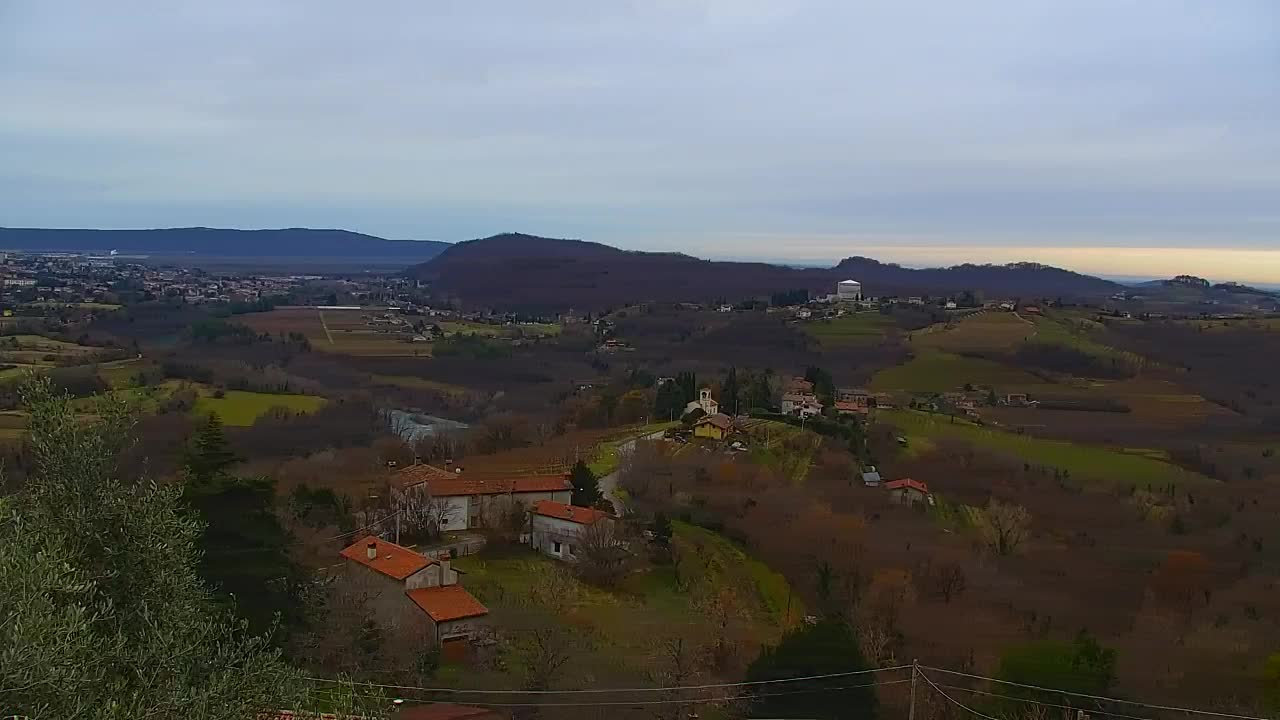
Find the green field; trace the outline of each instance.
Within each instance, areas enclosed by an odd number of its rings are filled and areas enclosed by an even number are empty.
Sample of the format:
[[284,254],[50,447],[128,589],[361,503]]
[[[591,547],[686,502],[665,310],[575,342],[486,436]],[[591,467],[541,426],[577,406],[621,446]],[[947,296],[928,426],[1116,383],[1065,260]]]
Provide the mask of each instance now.
[[875,344],[888,335],[896,326],[891,316],[875,312],[859,312],[828,320],[824,319],[806,323],[801,326],[804,331],[819,341],[825,347],[834,347],[864,344]]
[[894,390],[927,393],[938,393],[961,389],[966,383],[985,387],[1019,389],[1029,386],[1043,387],[1047,384],[1043,379],[1022,370],[985,359],[966,357],[931,349],[920,352],[911,360],[904,364],[888,368],[875,374],[871,382],[871,387],[876,390]]
[[1013,313],[988,311],[968,316],[952,324],[936,326],[912,334],[911,343],[915,348],[928,348],[952,352],[998,351],[1013,348],[1033,335],[1037,329],[1034,325]]
[[911,410],[880,411],[877,421],[893,424],[905,435],[913,447],[919,439],[930,441],[949,438],[968,442],[980,448],[1017,457],[1024,462],[1067,471],[1073,479],[1143,486],[1213,482],[1208,478],[1154,458],[1153,453],[1110,449],[1032,437],[978,426],[968,422]]
[[283,394],[274,394],[232,390],[226,391],[224,397],[220,398],[213,397],[212,393],[205,389],[196,401],[194,412],[199,415],[216,413],[225,424],[231,426],[251,426],[255,420],[273,408],[282,407],[297,413],[309,413],[319,409],[327,402],[326,398],[309,395]]

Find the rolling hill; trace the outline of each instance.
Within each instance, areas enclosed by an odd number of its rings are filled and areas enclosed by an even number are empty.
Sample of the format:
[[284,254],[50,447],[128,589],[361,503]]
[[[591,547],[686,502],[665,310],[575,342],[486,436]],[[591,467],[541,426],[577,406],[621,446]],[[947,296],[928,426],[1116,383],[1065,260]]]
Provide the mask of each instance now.
[[171,255],[189,255],[213,257],[232,257],[400,259],[409,264],[430,259],[447,247],[449,243],[430,241],[391,240],[344,230],[298,228],[249,230],[194,227],[183,228],[124,230],[18,228],[0,228],[0,249],[55,252],[103,253],[115,250],[122,254]]
[[642,301],[732,301],[802,288],[816,294],[831,293],[839,280],[850,278],[861,281],[867,294],[882,296],[981,290],[992,296],[1012,295],[1080,297],[1113,294],[1121,285],[1057,268],[1024,263],[1004,266],[973,265],[917,270],[860,257],[848,258],[832,268],[802,269],[762,263],[709,261],[682,254],[629,251],[594,242],[546,238],[513,233],[456,243],[431,260],[406,271],[412,277],[432,283],[433,291],[476,305],[546,310],[595,309]]

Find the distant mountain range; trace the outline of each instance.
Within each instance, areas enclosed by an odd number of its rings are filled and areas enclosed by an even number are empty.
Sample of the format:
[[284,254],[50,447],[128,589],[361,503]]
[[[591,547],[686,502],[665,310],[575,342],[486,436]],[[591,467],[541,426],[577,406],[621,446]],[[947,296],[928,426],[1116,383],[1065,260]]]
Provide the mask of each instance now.
[[588,310],[642,301],[733,301],[803,288],[815,295],[833,293],[839,280],[858,279],[867,295],[918,295],[982,291],[990,297],[1080,297],[1108,295],[1124,287],[1116,283],[1062,269],[1027,263],[997,266],[968,264],[945,268],[912,269],[863,257],[850,257],[831,268],[794,268],[764,263],[708,261],[681,254],[628,251],[593,242],[545,238],[520,234],[505,234],[453,244],[431,260],[406,271],[412,277],[431,282],[434,291],[476,305],[500,308],[575,309]]
[[449,243],[433,241],[389,240],[346,230],[301,228],[248,230],[195,227],[187,228],[126,230],[7,228],[0,228],[0,249],[53,252],[105,253],[116,249],[120,254],[173,255],[188,255],[216,257],[333,258],[403,260],[407,264],[425,261],[438,255]]

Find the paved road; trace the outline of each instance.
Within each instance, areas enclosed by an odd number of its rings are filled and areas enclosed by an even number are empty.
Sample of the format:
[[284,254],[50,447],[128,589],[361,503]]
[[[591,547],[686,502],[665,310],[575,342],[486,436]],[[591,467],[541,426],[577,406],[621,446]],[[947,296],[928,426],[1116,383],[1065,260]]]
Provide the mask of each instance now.
[[[617,492],[617,485],[621,470],[617,470],[598,479],[598,486],[603,496],[610,501],[614,508],[615,515],[621,517],[625,511],[625,507]],[[617,451],[620,458],[633,451],[637,440],[642,439],[650,440],[655,439],[661,439],[665,431],[658,431],[648,435],[631,439],[619,444]]]

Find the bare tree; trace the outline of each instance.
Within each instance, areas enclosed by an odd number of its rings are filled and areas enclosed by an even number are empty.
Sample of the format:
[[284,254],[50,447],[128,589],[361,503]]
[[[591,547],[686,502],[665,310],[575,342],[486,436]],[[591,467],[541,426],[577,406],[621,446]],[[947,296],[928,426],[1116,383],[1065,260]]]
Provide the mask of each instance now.
[[433,497],[422,486],[403,490],[392,488],[390,492],[392,500],[392,512],[398,513],[402,533],[410,537],[419,537],[431,540],[438,539],[453,518],[457,509],[444,498]]
[[977,517],[984,542],[999,555],[1008,555],[1014,553],[1029,535],[1031,515],[1023,506],[1008,504],[992,499],[987,506]]
[[967,577],[962,566],[954,560],[944,557],[935,557],[925,562],[916,575],[916,581],[922,592],[930,596],[941,598],[944,602],[948,603],[964,592],[967,587]]
[[633,555],[627,547],[619,522],[610,518],[602,518],[588,526],[581,532],[573,543],[577,572],[584,581],[604,587],[614,587],[624,579],[629,570]]

